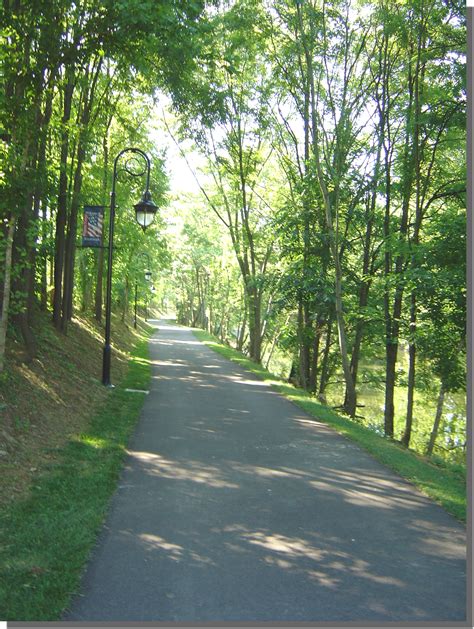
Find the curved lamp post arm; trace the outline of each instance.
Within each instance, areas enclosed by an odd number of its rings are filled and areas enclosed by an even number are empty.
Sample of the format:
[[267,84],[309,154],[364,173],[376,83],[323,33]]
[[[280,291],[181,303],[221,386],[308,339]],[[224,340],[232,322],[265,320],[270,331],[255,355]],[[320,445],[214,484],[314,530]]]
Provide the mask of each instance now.
[[[137,154],[144,158],[146,165],[147,180],[146,185],[146,191],[149,191],[150,178],[151,164],[150,160],[146,153],[140,149],[133,147],[127,147],[118,153],[114,161],[113,180],[113,188],[117,177],[117,165],[119,160],[122,155],[128,152]],[[126,168],[123,169],[132,176],[141,176],[146,172],[136,173],[131,171]]]

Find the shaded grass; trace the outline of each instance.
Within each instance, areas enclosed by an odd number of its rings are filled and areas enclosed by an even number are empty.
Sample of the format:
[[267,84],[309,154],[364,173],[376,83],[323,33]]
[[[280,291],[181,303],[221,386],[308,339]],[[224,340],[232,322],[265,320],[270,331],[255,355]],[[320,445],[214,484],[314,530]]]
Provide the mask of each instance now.
[[147,338],[152,333],[149,327],[137,344],[126,376],[117,388],[111,390],[91,421],[87,431],[72,438],[60,452],[54,463],[42,469],[28,497],[9,506],[2,514],[0,520],[0,619],[44,621],[59,619],[69,601],[71,594],[77,589],[81,573],[105,517],[110,497],[116,486],[129,437],[135,426],[145,397],[145,393],[127,393],[124,388],[147,389],[151,375]]
[[[23,343],[16,341],[13,333],[8,340],[6,369],[0,376],[0,389],[0,510],[9,503],[23,499],[29,491],[38,472],[45,464],[49,464],[73,434],[81,433],[89,424],[93,413],[105,400],[109,392],[101,383],[103,347],[103,330],[101,324],[84,316],[75,316],[69,325],[67,334],[57,331],[51,323],[50,313],[36,312],[35,317],[34,333],[37,341],[37,356],[34,360],[25,362]],[[141,327],[136,331],[118,318],[112,313],[113,347],[111,361],[111,374],[114,382],[121,382],[128,370],[128,361],[140,335]]]
[[424,493],[446,509],[450,513],[461,521],[466,522],[466,485],[465,470],[457,466],[452,466],[447,463],[436,464],[429,459],[404,448],[396,442],[378,435],[363,425],[337,414],[331,409],[320,404],[306,392],[291,385],[273,375],[260,365],[245,357],[237,351],[219,342],[206,331],[193,330],[196,337],[212,349],[254,373],[270,384],[278,392],[296,404],[312,417],[329,425],[339,433],[353,440],[380,462],[410,481]]

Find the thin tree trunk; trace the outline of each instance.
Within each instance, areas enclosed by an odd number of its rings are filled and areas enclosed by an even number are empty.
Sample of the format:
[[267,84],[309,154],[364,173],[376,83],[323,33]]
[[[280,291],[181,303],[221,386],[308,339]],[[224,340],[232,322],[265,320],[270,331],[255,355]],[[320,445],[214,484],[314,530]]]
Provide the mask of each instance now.
[[[370,249],[372,237],[373,221],[373,214],[375,210],[375,201],[376,193],[375,190],[372,196],[371,206],[367,208],[366,217],[367,226],[365,235],[364,246],[364,253],[362,273],[363,278],[359,287],[359,298],[358,302],[359,312],[362,314],[368,303],[368,298],[370,286],[370,281],[366,278],[370,270]],[[355,387],[357,383],[358,370],[361,345],[366,322],[361,315],[356,324],[355,332],[352,350],[350,367],[353,381]],[[344,406],[348,406],[348,400],[345,398]],[[375,180],[379,179],[376,175]]]
[[[22,302],[19,311],[14,315],[13,319],[20,329],[23,339],[26,352],[26,361],[29,362],[35,358],[37,350],[34,336],[30,328],[30,323],[28,315],[28,308],[30,297],[29,290],[32,290],[31,270],[30,266],[32,257],[32,243],[30,239],[35,226],[32,223],[31,218],[33,207],[33,190],[30,190],[26,197],[25,205],[22,209],[17,222],[17,227],[14,239],[13,248],[14,257],[13,266],[18,265],[21,270],[19,275],[14,282],[14,290],[24,294],[26,299]],[[26,263],[22,261],[20,257],[21,253],[25,253]]]
[[[348,353],[342,293],[342,273],[337,235],[334,228],[334,212],[336,219],[336,229],[337,231],[338,197],[338,189],[330,193],[327,186],[322,168],[322,162],[319,144],[319,134],[318,129],[319,125],[316,101],[316,96],[314,80],[313,57],[308,45],[307,38],[302,22],[301,7],[299,2],[296,7],[298,12],[307,68],[310,84],[312,132],[312,149],[315,161],[317,179],[323,200],[329,244],[334,263],[335,275],[334,281],[335,297],[335,310],[341,360],[346,390],[346,404],[344,408],[345,412],[352,417],[356,415],[357,396],[352,377]],[[341,118],[345,115],[343,111]]]
[[[425,74],[425,63],[422,58],[426,45],[422,14],[422,19],[418,35],[417,60],[414,82],[414,111],[413,164],[414,176],[416,180],[416,202],[415,225],[411,244],[414,250],[411,259],[411,267],[416,268],[415,252],[419,244],[423,213],[421,194],[421,182],[420,163],[422,159],[420,144],[420,124],[424,78]],[[412,432],[416,368],[416,350],[417,302],[415,291],[411,292],[410,313],[408,391],[406,421],[402,442],[405,447],[409,447]],[[423,3],[420,8],[423,10]]]
[[35,285],[37,250],[37,244],[39,228],[39,219],[41,203],[45,203],[43,191],[45,187],[46,167],[46,152],[48,137],[48,128],[51,119],[53,106],[53,91],[51,88],[46,97],[44,112],[39,111],[38,118],[38,127],[40,130],[40,134],[36,164],[36,181],[34,193],[33,215],[34,231],[34,236],[29,255],[29,260],[28,273],[26,278],[27,298],[27,316],[28,324],[32,325],[35,299]]
[[[407,410],[405,427],[401,442],[405,447],[409,447],[412,432],[415,384],[416,345],[414,342],[410,342],[409,347],[409,361],[408,380],[407,403]],[[413,313],[416,308],[415,298],[412,294],[411,317],[414,317]]]
[[250,339],[250,356],[255,362],[260,363],[261,359],[261,300],[258,291],[255,287],[250,287],[248,298],[249,304],[249,316],[248,323]]
[[[48,305],[47,287],[48,283],[48,258],[46,250],[44,248],[41,259],[40,284],[40,305],[42,310],[46,312]],[[47,208],[45,203],[43,203],[42,210],[42,218],[41,229],[43,246],[49,235],[49,224],[47,216]]]
[[326,339],[325,344],[322,363],[320,380],[318,394],[318,399],[326,404],[325,391],[329,378],[329,357],[332,335],[333,318],[331,316],[327,323]]
[[68,124],[71,116],[72,102],[74,87],[73,69],[69,69],[64,94],[61,140],[60,169],[57,212],[56,217],[55,252],[54,275],[53,320],[55,327],[60,329],[61,325],[62,303],[62,286],[64,262],[66,243],[65,229],[67,220],[67,200],[68,178],[67,169],[68,165],[69,145],[69,135]]
[[121,320],[124,324],[125,322],[127,312],[128,314],[129,292],[129,279],[127,275],[125,279],[124,295]]
[[438,435],[440,423],[442,418],[443,409],[444,403],[445,391],[443,383],[441,383],[438,396],[437,407],[433,426],[429,441],[426,452],[428,456],[432,455],[436,440]]
[[244,303],[244,308],[242,324],[241,325],[239,331],[237,343],[237,350],[241,352],[243,348],[244,341],[246,333],[247,321],[247,310],[246,303]]
[[16,220],[11,216],[8,226],[5,249],[4,278],[2,290],[3,295],[2,302],[2,307],[0,321],[0,373],[4,370],[5,358],[6,336],[8,324],[8,320],[11,284],[12,254],[13,242]]
[[73,190],[66,241],[64,261],[64,274],[63,291],[62,308],[61,329],[66,334],[68,323],[72,316],[72,307],[74,280],[74,270],[77,228],[77,220],[79,205],[79,198],[82,185],[82,168],[85,157],[85,148],[84,139],[80,139],[79,142],[75,174],[74,177]]
[[315,394],[317,387],[317,379],[319,360],[319,349],[321,337],[321,325],[318,321],[314,335],[312,351],[312,357],[310,369],[309,384],[309,391]]
[[[380,174],[382,150],[385,138],[384,125],[384,104],[380,112],[380,118],[378,128],[378,137],[376,159],[374,168],[373,185],[370,201],[367,200],[365,216],[366,220],[366,228],[364,240],[364,248],[362,274],[362,279],[359,288],[359,311],[362,312],[368,303],[368,296],[371,283],[367,278],[370,271],[370,253],[373,234],[373,226],[376,207],[376,203]],[[363,318],[359,318],[356,324],[354,340],[352,350],[350,367],[355,388],[357,382],[357,378],[361,344],[366,323]],[[348,406],[348,400],[345,399],[344,406]]]
[[413,111],[414,95],[414,80],[416,80],[416,71],[414,77],[412,68],[413,46],[408,51],[408,104],[406,112],[405,131],[405,143],[403,159],[402,194],[402,210],[400,224],[398,231],[399,252],[395,262],[395,292],[391,316],[390,337],[387,344],[386,358],[387,370],[387,383],[390,383],[390,389],[386,389],[386,398],[384,423],[386,436],[394,437],[394,406],[395,372],[399,340],[400,324],[403,306],[403,299],[405,287],[405,281],[403,275],[406,264],[406,256],[403,251],[407,241],[409,212],[414,177],[417,160],[417,135],[418,124],[413,124],[413,118],[417,113]]
[[277,333],[273,338],[269,353],[266,361],[265,368],[266,369],[268,370],[270,362],[279,339],[281,335],[283,330],[287,325],[290,319],[291,315],[291,313],[286,316],[284,325],[279,329]]
[[[311,345],[310,330],[311,326],[309,314],[308,296],[307,291],[304,287],[300,295],[298,314],[298,334],[300,349],[300,358],[299,362],[300,370],[299,376],[300,384],[306,391],[310,386],[310,367]],[[310,206],[311,202],[308,197],[309,189],[308,185],[304,182],[303,209],[303,267],[302,271],[303,281],[305,287],[309,272],[308,268],[310,259]],[[308,172],[311,157],[310,146],[310,113],[311,91],[311,81],[308,77],[305,82],[304,91],[304,163],[305,179],[310,173]]]
[[297,333],[299,350],[298,371],[297,381],[300,387],[306,390],[308,386],[309,356],[309,348],[305,337],[307,333],[305,323],[303,299],[301,295],[298,301]]

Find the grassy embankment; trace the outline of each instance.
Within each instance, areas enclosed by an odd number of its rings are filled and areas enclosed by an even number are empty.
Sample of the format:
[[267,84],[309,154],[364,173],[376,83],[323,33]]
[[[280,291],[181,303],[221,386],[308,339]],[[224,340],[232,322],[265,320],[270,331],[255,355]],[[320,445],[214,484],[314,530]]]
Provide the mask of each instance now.
[[380,436],[358,423],[337,414],[331,409],[320,404],[306,392],[276,377],[261,366],[250,360],[237,351],[221,343],[207,332],[200,330],[193,330],[196,337],[212,349],[253,372],[264,380],[269,382],[274,389],[295,403],[313,417],[329,425],[338,432],[356,442],[382,463],[413,483],[424,493],[437,502],[458,519],[465,522],[466,518],[466,474],[462,467],[439,462],[435,464],[430,460],[402,447],[398,443]]
[[125,392],[126,388],[147,389],[151,372],[148,356],[147,339],[152,329],[147,326],[135,332],[115,320],[113,336],[117,341],[113,348],[112,379],[118,385],[111,391],[100,384],[101,330],[84,319],[73,323],[66,338],[45,324],[38,333],[39,345],[38,359],[28,365],[22,363],[14,342],[10,352],[8,370],[0,382],[0,394],[2,454],[0,461],[0,505],[2,509],[0,520],[0,619],[45,621],[59,619],[79,583],[80,575],[105,516],[109,499],[116,486],[128,439],[137,421],[146,394]]

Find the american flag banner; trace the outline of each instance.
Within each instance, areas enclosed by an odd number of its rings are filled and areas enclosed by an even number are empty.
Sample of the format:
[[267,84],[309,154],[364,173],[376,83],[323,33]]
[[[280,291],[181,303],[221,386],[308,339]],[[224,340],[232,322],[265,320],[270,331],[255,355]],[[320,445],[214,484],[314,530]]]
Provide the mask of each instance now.
[[103,216],[104,206],[84,206],[83,232],[82,233],[82,247],[100,247],[101,245],[103,224]]

